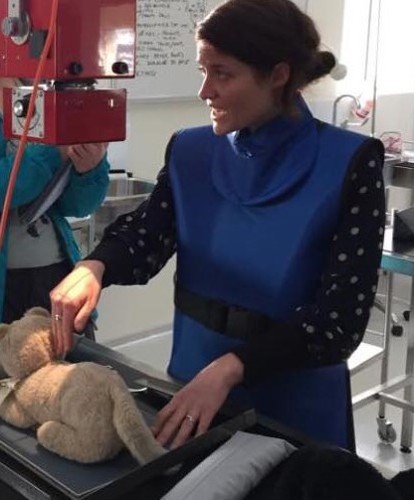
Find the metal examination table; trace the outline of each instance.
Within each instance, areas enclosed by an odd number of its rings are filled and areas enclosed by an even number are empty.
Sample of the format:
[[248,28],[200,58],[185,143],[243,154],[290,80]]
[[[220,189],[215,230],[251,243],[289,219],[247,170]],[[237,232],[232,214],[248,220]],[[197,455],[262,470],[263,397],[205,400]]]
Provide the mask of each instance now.
[[[385,228],[384,245],[381,266],[385,272],[386,284],[384,332],[383,341],[383,350],[381,354],[381,377],[380,384],[354,397],[352,401],[354,410],[374,401],[379,400],[379,408],[377,420],[378,426],[378,434],[381,440],[390,443],[395,441],[396,433],[392,423],[386,419],[386,404],[392,405],[402,409],[402,418],[400,446],[402,452],[410,452],[412,444],[414,401],[414,288],[412,279],[410,302],[410,313],[407,325],[404,329],[407,333],[407,354],[404,374],[389,380],[388,368],[390,341],[392,322],[393,277],[395,273],[406,275],[414,279],[414,243],[400,243],[393,240],[393,226]],[[391,393],[403,388],[404,390],[403,398],[397,397]]]
[[[130,500],[140,498],[147,500],[156,500],[161,498],[179,481],[219,446],[239,430],[261,434],[285,439],[297,446],[310,443],[310,438],[268,419],[258,417],[252,409],[244,408],[237,408],[225,405],[207,433],[191,440],[183,446],[144,466],[137,464],[127,452],[122,452],[113,460],[100,464],[84,465],[63,459],[47,451],[37,444],[34,432],[12,428],[4,424],[0,424],[0,498],[10,500],[24,499],[35,500],[117,500]],[[177,388],[177,384],[163,380],[153,379],[141,370],[142,365],[104,346],[97,344],[86,338],[81,338],[68,359],[73,362],[92,361],[113,367],[123,376],[129,387],[142,389],[144,385],[149,388],[141,392],[134,393],[134,397],[146,420],[150,423],[155,414],[168,400]],[[181,463],[180,470],[172,474],[163,474],[168,468]]]

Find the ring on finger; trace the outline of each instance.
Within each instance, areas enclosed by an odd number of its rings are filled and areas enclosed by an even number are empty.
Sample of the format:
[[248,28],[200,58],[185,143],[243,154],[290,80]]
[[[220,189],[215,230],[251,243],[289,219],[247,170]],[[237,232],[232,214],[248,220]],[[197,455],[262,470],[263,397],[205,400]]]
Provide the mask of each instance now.
[[61,321],[62,319],[62,315],[58,314],[54,314],[54,320],[57,321]]
[[194,425],[196,421],[195,417],[194,417],[190,414],[186,414],[184,418],[184,419],[189,421],[192,425]]

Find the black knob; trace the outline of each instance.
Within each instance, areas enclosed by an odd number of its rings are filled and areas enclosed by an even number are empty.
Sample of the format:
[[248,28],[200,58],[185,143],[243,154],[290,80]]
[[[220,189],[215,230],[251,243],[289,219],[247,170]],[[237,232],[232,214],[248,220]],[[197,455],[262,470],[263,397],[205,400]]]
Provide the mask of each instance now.
[[128,74],[129,70],[128,64],[124,62],[120,61],[116,61],[118,62],[113,63],[112,68],[113,73],[120,75]]
[[22,118],[26,117],[28,110],[30,97],[24,97],[20,99],[15,101],[13,105],[13,111],[16,117],[21,118]]
[[74,76],[80,75],[83,71],[83,67],[81,63],[77,62],[73,62],[69,64],[68,71],[71,75],[76,75]]

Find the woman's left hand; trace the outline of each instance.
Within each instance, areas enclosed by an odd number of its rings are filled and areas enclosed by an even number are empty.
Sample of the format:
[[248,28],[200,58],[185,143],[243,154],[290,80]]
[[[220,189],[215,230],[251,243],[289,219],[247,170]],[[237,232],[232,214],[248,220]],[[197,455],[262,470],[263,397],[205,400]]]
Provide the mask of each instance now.
[[244,368],[238,357],[233,354],[229,353],[216,360],[204,369],[174,396],[171,400],[158,414],[152,428],[153,434],[162,445],[172,442],[171,447],[175,448],[187,441],[190,436],[197,436],[207,431],[214,417],[226,399],[231,389],[242,381]]

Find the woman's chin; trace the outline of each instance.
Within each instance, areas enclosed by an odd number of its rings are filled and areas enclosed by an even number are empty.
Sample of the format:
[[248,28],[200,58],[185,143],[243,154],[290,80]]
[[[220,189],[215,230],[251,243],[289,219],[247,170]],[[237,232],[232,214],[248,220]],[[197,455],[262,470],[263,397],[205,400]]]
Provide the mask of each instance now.
[[232,131],[231,127],[223,123],[218,122],[214,120],[213,121],[212,123],[213,131],[216,135],[224,135],[229,133]]

